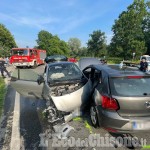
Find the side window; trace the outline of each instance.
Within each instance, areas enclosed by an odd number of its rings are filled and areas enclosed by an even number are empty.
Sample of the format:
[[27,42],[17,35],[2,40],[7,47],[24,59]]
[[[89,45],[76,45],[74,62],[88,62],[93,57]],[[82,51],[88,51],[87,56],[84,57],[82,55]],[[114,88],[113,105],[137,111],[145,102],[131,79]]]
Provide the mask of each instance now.
[[46,73],[47,67],[48,66],[45,66],[44,73]]
[[100,70],[95,70],[94,73],[94,80],[98,81],[100,84],[102,81],[102,74]]
[[99,72],[99,83],[97,87],[101,94],[102,93],[108,93],[108,87],[109,89],[108,84],[108,79],[107,75],[104,74],[104,72],[102,73],[103,72]]
[[35,49],[34,51],[34,55],[37,55],[37,51]]
[[33,54],[33,51],[31,49],[30,51],[30,56],[34,55]]
[[102,92],[104,93],[108,93],[108,87],[109,89],[108,83],[108,79],[106,75],[103,79],[102,88]]
[[87,69],[83,71],[83,74],[89,79],[91,75],[91,68],[87,68]]

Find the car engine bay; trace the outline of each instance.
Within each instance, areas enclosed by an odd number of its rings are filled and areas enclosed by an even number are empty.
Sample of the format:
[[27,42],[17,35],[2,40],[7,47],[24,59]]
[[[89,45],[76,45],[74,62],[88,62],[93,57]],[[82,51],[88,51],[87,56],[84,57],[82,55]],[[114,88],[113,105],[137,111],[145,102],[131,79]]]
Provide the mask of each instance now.
[[69,94],[75,91],[76,91],[82,87],[84,85],[81,83],[77,83],[73,84],[69,84],[56,86],[52,86],[50,87],[51,91],[51,95],[54,96],[62,96],[66,94]]

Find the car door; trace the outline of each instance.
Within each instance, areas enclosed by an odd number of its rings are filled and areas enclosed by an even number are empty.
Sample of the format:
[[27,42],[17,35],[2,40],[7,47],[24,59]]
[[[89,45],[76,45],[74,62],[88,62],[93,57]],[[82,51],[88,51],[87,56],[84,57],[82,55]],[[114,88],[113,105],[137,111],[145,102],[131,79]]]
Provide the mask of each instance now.
[[42,98],[41,95],[42,93],[43,83],[39,85],[37,82],[38,74],[32,70],[28,69],[17,69],[13,72],[12,77],[10,83],[11,86],[19,93],[23,96],[37,98]]
[[88,78],[88,82],[86,83],[86,87],[83,93],[84,95],[84,99],[86,100],[91,98],[92,88],[92,81],[94,70],[92,67],[87,67],[83,70],[83,74]]
[[105,96],[109,96],[110,93],[108,81],[108,77],[107,73],[103,72],[105,71],[99,70],[97,72],[96,78],[97,78],[96,80],[98,81],[96,85],[95,83],[94,93],[93,91],[93,97],[95,98],[93,98],[95,102],[96,105],[101,105],[102,100],[102,96],[105,95]]

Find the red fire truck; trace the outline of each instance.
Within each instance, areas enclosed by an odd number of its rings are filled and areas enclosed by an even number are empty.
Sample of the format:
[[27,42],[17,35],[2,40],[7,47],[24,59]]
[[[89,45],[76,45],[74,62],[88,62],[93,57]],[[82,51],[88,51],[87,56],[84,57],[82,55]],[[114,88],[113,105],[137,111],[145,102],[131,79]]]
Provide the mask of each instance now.
[[10,63],[17,67],[32,67],[34,68],[39,65],[44,64],[44,60],[46,57],[46,50],[37,49],[31,48],[12,48],[11,52]]

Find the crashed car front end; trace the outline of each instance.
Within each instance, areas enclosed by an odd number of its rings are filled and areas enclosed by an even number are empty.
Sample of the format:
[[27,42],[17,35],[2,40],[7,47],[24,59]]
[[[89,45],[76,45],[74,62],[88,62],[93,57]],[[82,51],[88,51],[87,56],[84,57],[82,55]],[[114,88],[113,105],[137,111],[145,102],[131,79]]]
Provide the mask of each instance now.
[[64,117],[70,115],[74,114],[72,115],[78,116],[86,104],[88,99],[88,94],[87,94],[89,86],[87,81],[88,81],[86,77],[85,77],[77,66],[73,63],[65,62],[62,63],[56,63],[48,65],[48,68],[45,76],[46,80],[46,82],[43,89],[43,93],[44,99],[47,99],[47,105],[48,103],[47,110],[48,116],[50,117],[49,122],[54,122],[58,121],[58,118],[62,119],[62,114],[64,119]]

